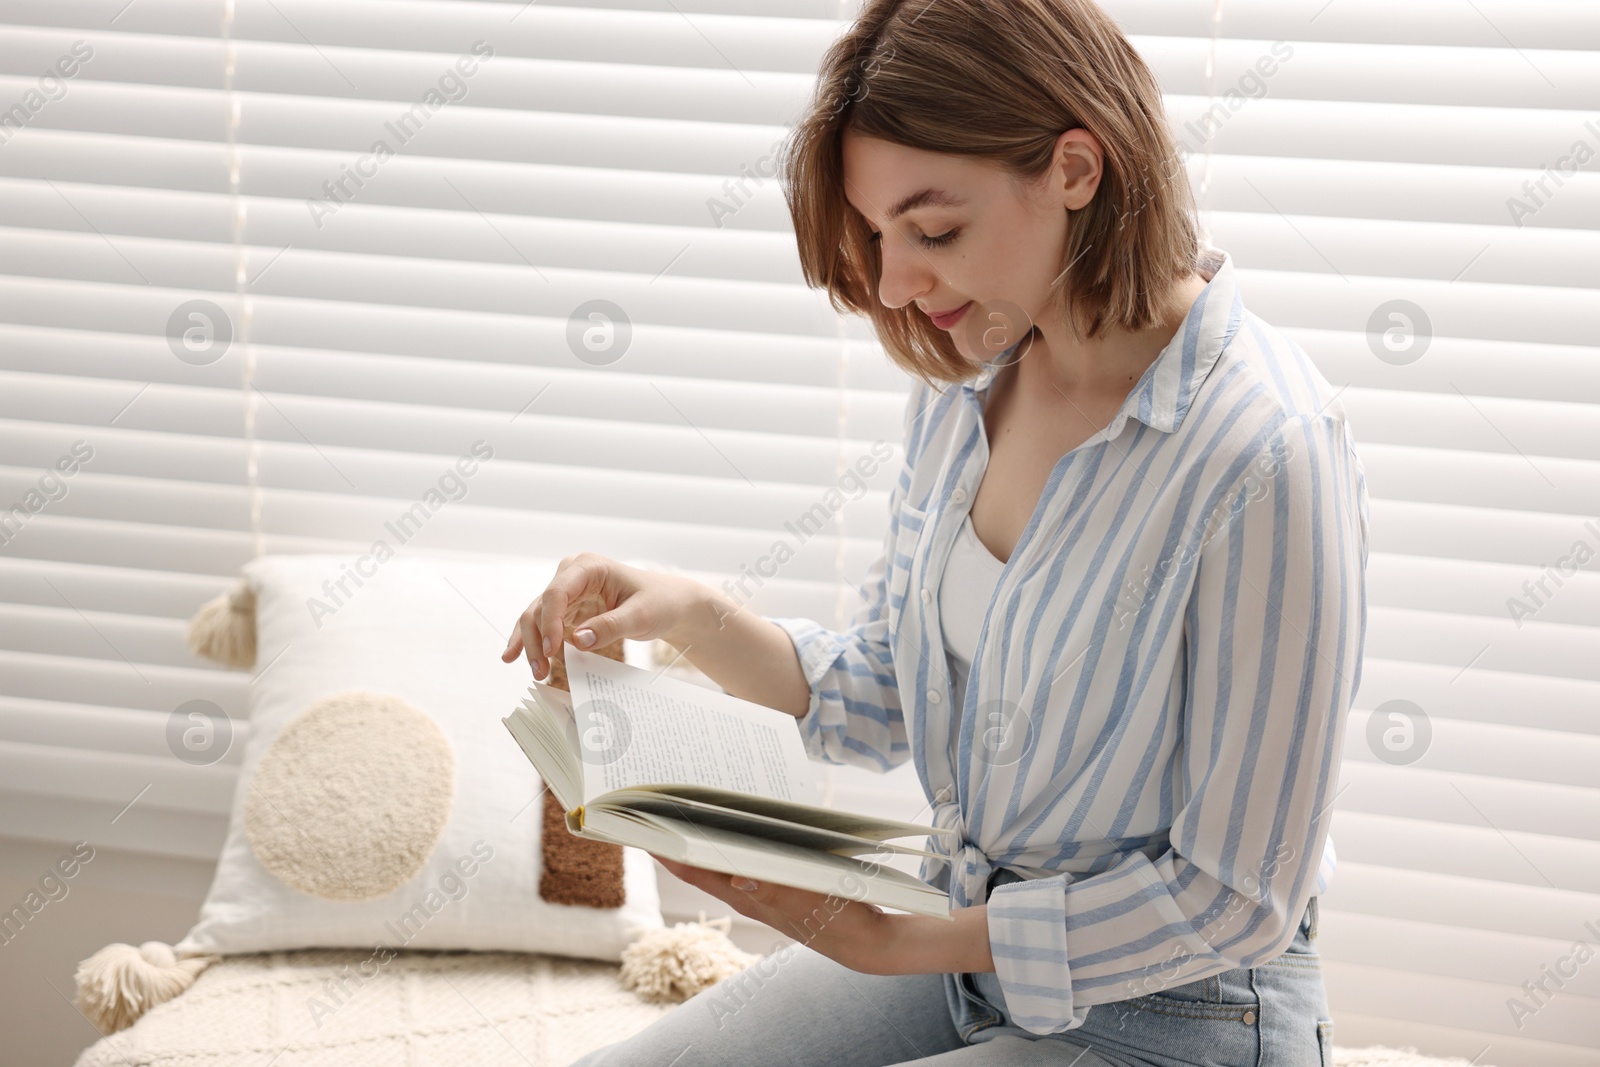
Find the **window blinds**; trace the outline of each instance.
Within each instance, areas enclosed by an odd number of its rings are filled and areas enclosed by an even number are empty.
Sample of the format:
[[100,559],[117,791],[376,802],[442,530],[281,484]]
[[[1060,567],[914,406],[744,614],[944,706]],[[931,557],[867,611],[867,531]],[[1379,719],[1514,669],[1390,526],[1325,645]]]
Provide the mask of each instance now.
[[[7,833],[210,859],[219,849],[237,762],[187,766],[166,750],[166,717],[185,700],[211,699],[242,721],[249,681],[191,658],[182,622],[256,551],[359,549],[475,439],[492,442],[496,457],[417,540],[436,552],[557,557],[582,549],[673,566],[715,585],[747,573],[753,611],[846,624],[860,577],[881,546],[892,461],[859,488],[849,468],[898,441],[905,382],[860,322],[842,321],[800,282],[772,153],[810,91],[818,56],[855,8],[825,0],[598,0],[560,5],[439,0],[0,0],[0,515],[0,764],[0,813]],[[1371,627],[1332,832],[1341,862],[1323,913],[1325,966],[1342,1044],[1412,1044],[1504,1066],[1600,1064],[1600,964],[1572,967],[1573,942],[1600,938],[1600,748],[1600,103],[1600,8],[1582,1],[1118,0],[1107,4],[1160,77],[1212,243],[1233,253],[1250,307],[1297,339],[1343,392],[1372,491]],[[886,777],[839,770],[835,799],[914,815],[923,803],[907,766]],[[802,539],[787,526],[825,500],[833,524]],[[796,553],[773,572],[757,565],[781,537]]]

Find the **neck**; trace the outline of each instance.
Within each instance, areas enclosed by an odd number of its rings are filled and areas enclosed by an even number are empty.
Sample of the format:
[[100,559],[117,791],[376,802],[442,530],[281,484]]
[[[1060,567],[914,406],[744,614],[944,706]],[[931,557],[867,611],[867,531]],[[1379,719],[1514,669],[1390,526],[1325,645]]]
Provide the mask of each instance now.
[[1192,305],[1207,283],[1201,275],[1192,273],[1171,288],[1156,322],[1135,332],[1114,327],[1096,338],[1078,341],[1058,315],[1037,324],[1025,362],[1032,365],[1031,372],[1042,386],[1053,387],[1066,395],[1124,397],[1180,330]]

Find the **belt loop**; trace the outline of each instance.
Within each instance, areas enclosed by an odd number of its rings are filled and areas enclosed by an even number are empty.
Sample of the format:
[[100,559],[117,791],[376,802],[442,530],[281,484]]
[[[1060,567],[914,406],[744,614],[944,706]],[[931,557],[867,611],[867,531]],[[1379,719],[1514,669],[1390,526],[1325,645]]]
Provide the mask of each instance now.
[[1315,942],[1318,936],[1319,912],[1319,896],[1314,894],[1310,898],[1306,912],[1307,935],[1308,941]]

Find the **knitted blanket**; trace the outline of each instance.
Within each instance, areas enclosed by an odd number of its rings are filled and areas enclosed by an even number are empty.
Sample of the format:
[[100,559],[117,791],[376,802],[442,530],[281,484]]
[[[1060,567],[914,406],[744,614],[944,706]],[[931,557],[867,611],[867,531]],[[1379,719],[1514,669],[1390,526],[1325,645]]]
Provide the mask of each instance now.
[[[593,1049],[644,1028],[674,1005],[647,1003],[619,985],[617,964],[550,956],[501,953],[402,953],[378,966],[366,950],[304,950],[225,958],[206,970],[187,992],[153,1009],[131,1027],[96,1043],[80,1056],[75,1067],[215,1067],[255,1063],[286,1067],[371,1067],[390,1064],[495,1064],[564,1067]],[[1335,1067],[1467,1067],[1463,1060],[1440,1061],[1392,1049],[1336,1049]]]
[[130,1028],[103,1039],[81,1054],[75,1067],[216,1067],[273,1063],[275,1067],[368,1067],[419,1064],[527,1064],[533,1067],[564,1067],[592,1049],[645,1027],[673,1005],[651,1005],[619,985],[617,964],[552,956],[502,953],[401,953],[379,967],[368,950],[302,950],[225,958],[204,971],[188,991],[150,1011]]

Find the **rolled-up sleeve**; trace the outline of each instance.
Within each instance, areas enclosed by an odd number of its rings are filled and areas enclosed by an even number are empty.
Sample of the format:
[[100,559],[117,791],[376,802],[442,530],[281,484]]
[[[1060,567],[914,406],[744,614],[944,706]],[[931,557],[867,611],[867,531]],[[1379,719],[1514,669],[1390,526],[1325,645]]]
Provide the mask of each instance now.
[[923,410],[925,386],[915,382],[906,400],[904,423],[905,462],[890,492],[888,525],[882,551],[870,565],[859,591],[862,601],[844,632],[832,631],[807,618],[762,616],[789,633],[811,692],[808,711],[797,723],[809,757],[828,763],[856,765],[884,773],[910,759],[910,749],[894,664],[894,644],[887,611],[891,572],[910,562],[895,557],[902,505],[910,484],[910,468],[917,419]]
[[1345,723],[1359,681],[1366,626],[1365,574],[1368,518],[1365,480],[1343,417],[1299,414],[1286,419],[1235,464],[1244,474],[1227,480],[1226,519],[1200,539],[1184,619],[1183,794],[1163,853],[1132,852],[1103,872],[1071,882],[1068,874],[999,885],[989,896],[987,922],[997,977],[1017,1024],[1036,1034],[1059,1033],[1080,1024],[1088,1006],[1129,999],[1271,959],[1285,951],[1314,892],[1327,838]]

